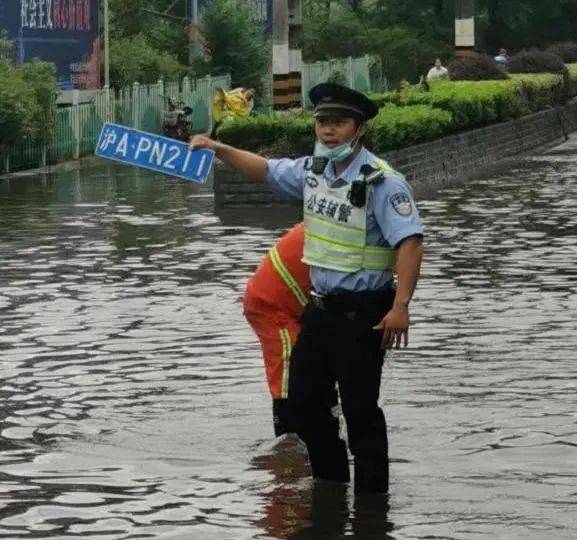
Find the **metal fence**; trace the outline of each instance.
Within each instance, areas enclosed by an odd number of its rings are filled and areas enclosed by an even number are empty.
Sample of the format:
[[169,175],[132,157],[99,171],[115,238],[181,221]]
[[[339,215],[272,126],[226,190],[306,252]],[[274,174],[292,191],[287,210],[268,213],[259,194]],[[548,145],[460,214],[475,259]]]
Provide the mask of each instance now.
[[304,107],[309,108],[313,106],[307,95],[309,90],[317,84],[328,81],[340,83],[362,92],[380,92],[387,89],[387,81],[383,76],[381,63],[378,57],[367,55],[359,58],[350,57],[306,64],[301,64],[302,80],[302,102]]
[[107,118],[112,122],[154,133],[160,133],[163,114],[166,104],[166,98],[170,97],[193,108],[192,129],[196,132],[208,132],[212,126],[212,97],[216,88],[230,89],[230,75],[215,77],[209,76],[194,80],[186,78],[180,83],[166,83],[160,82],[150,85],[134,84],[117,92],[102,90],[92,94],[89,103],[81,103],[81,94],[77,92],[73,94],[73,105],[57,109],[56,128],[52,139],[47,145],[31,141],[9,148],[4,155],[2,167],[4,172],[35,167],[76,158],[93,153],[103,123]]

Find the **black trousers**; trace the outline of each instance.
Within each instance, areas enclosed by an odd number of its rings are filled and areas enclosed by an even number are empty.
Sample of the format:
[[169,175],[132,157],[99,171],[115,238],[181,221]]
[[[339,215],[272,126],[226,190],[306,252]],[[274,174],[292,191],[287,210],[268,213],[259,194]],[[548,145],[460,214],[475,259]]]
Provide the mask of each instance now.
[[372,329],[391,308],[394,300],[394,290],[390,289],[378,294],[355,293],[328,299],[327,305],[323,307],[310,303],[305,310],[302,329],[292,352],[289,379],[289,405],[296,432],[307,446],[313,477],[321,479],[348,483],[350,477],[346,444],[339,436],[339,423],[331,410],[334,400],[334,389],[337,384],[342,408],[347,425],[349,448],[355,459],[355,491],[388,492],[388,444],[385,417],[378,404],[384,352],[380,348],[382,333]]

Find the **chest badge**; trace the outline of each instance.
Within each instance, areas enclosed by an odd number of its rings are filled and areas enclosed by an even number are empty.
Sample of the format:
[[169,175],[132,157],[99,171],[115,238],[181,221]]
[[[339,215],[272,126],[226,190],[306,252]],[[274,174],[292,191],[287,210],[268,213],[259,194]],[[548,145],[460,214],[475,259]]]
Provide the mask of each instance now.
[[309,187],[313,189],[319,186],[319,182],[316,176],[314,175],[307,175],[306,178],[306,182]]

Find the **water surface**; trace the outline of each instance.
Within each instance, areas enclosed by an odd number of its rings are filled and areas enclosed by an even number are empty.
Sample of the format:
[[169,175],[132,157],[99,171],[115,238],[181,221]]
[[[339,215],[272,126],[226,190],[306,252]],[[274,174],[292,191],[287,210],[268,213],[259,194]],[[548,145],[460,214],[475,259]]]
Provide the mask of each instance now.
[[0,180],[0,538],[199,539],[370,538],[415,539],[556,539],[577,537],[577,317],[577,161],[575,140],[542,156],[521,159],[500,172],[466,186],[446,188],[419,201],[427,233],[426,259],[414,306],[410,349],[390,354],[383,373],[382,398],[390,429],[392,481],[390,502],[368,497],[355,499],[349,491],[310,483],[304,451],[293,439],[273,440],[270,407],[258,344],[242,317],[240,301],[245,281],[269,247],[297,217],[294,211],[260,210],[215,214],[210,189],[117,165],[92,163],[81,170]]

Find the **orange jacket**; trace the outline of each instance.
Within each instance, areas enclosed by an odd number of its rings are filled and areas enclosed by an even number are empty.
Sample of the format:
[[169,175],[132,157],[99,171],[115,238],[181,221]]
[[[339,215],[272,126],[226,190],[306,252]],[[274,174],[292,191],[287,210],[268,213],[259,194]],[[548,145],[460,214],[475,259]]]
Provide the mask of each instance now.
[[248,281],[245,293],[245,302],[253,300],[263,306],[284,313],[297,320],[301,317],[303,309],[307,302],[310,289],[309,267],[302,262],[304,242],[304,224],[300,223],[285,234],[263,260],[253,276]]

